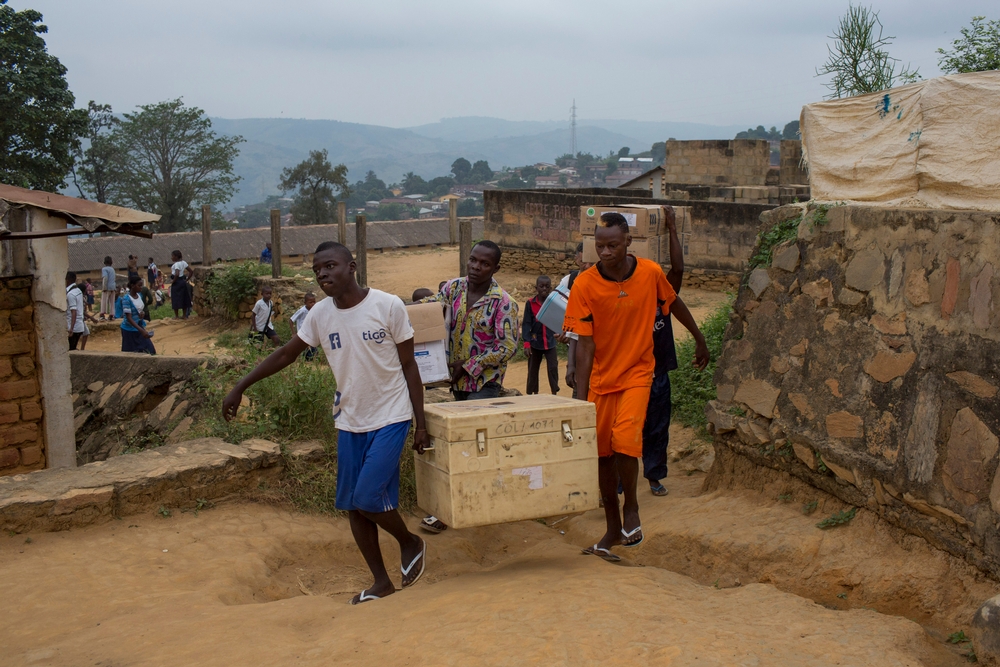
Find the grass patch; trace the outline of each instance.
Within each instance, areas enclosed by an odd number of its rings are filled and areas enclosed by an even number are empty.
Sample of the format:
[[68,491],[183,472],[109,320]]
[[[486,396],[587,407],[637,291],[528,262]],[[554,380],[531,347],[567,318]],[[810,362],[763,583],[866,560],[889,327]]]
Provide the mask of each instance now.
[[704,411],[707,402],[716,398],[716,389],[713,378],[717,360],[721,354],[724,335],[734,299],[730,298],[709,315],[699,328],[705,337],[711,356],[711,360],[704,372],[692,367],[695,349],[694,339],[687,339],[676,347],[678,368],[670,373],[672,412],[672,420],[686,426],[703,430],[706,422]]
[[845,525],[855,518],[857,510],[857,507],[853,507],[848,510],[837,512],[816,524],[816,527],[822,529],[827,529],[842,525]]

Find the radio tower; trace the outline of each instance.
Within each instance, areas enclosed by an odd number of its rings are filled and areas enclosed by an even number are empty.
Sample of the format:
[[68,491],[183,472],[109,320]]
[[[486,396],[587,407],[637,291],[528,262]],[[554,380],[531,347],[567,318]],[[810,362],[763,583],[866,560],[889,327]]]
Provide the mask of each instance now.
[[571,110],[571,142],[572,148],[571,155],[575,158],[577,154],[576,127],[576,111],[575,98]]

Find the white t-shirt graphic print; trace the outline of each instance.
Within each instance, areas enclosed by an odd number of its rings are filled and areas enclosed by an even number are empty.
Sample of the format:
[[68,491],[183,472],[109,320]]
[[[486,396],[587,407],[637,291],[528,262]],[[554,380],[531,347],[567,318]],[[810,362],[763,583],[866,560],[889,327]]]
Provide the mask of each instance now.
[[412,408],[396,345],[412,338],[414,334],[402,301],[397,297],[375,289],[371,289],[362,302],[351,309],[338,309],[333,298],[324,298],[309,311],[297,334],[302,341],[313,347],[322,346],[338,385],[337,399],[333,410],[337,429],[358,433],[368,432],[412,418]]

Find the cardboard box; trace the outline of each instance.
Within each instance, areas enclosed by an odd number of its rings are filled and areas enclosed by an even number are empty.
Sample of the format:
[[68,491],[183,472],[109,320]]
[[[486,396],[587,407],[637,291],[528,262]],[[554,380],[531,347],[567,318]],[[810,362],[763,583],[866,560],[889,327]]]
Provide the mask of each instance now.
[[580,213],[580,232],[585,236],[593,236],[600,216],[606,212],[617,212],[623,215],[629,223],[630,233],[633,237],[643,238],[662,235],[666,232],[663,207],[659,205],[645,205],[629,204],[617,206],[581,206]]
[[425,385],[434,383],[451,381],[447,361],[447,340],[448,336],[441,303],[412,304],[406,307],[411,326],[414,330],[414,356],[420,373],[421,381]]
[[[664,235],[647,238],[633,238],[628,250],[630,254],[657,262],[661,264],[669,264],[669,235]],[[583,256],[582,261],[588,263],[597,263],[600,259],[597,255],[594,236],[583,236]]]
[[593,403],[558,396],[532,395],[433,404],[425,406],[427,430],[433,450],[414,455],[417,504],[423,510],[434,515],[453,528],[464,528],[568,514],[596,509],[599,503],[596,410]]

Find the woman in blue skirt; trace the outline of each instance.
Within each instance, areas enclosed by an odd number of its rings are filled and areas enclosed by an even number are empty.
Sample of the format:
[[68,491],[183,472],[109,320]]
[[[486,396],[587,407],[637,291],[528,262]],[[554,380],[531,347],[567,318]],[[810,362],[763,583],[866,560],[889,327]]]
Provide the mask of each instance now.
[[143,282],[139,275],[134,275],[128,279],[128,291],[119,298],[122,316],[121,330],[122,342],[121,352],[137,352],[155,355],[156,351],[151,341],[152,333],[146,330],[143,315],[145,305],[140,293]]

